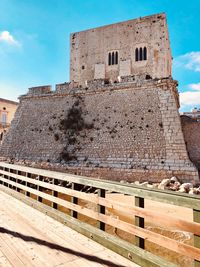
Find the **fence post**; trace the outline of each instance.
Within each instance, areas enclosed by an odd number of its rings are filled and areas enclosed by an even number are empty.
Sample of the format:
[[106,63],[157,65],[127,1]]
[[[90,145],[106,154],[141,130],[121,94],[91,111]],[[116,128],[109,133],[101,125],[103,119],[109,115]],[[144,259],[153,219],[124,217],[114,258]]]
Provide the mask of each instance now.
[[[4,171],[4,167],[0,167],[2,168],[0,169]],[[0,184],[4,184],[3,183],[0,179]],[[2,174],[1,175],[4,179],[4,175]]]
[[[52,196],[57,197],[58,197],[58,192],[53,190],[52,191]],[[57,203],[52,202],[52,208],[57,209],[58,207]],[[58,185],[58,179],[53,179],[53,183],[54,185]]]
[[[7,187],[8,185],[8,188],[11,188],[12,190],[13,186],[8,183]],[[9,176],[11,175],[7,176],[7,178],[10,182],[10,179],[12,181],[11,177]],[[9,169],[6,170],[10,173],[12,171]]]
[[[100,221],[98,221],[97,225],[99,229],[105,231],[105,223],[104,223]],[[104,198],[105,198],[105,189],[98,189],[98,196]],[[98,206],[98,213],[105,214],[105,206],[99,205]]]
[[[135,242],[136,246],[137,246],[143,249],[145,248],[145,240],[143,238],[136,236],[135,237]],[[144,228],[144,218],[137,216],[135,216],[135,225],[139,227]],[[135,197],[135,206],[142,208],[144,208],[144,198],[139,197]]]
[[[78,213],[76,211],[72,210],[71,211],[71,215],[72,217],[77,219],[78,217]],[[73,197],[72,195],[71,200],[71,202],[74,204],[78,204],[78,198],[77,197]],[[72,187],[71,188],[72,190],[76,190],[77,188],[77,184],[76,183],[72,183]]]
[[[31,178],[31,174],[30,173],[26,173],[26,177],[29,178]],[[26,191],[25,194],[26,196],[30,197],[30,192]],[[27,182],[25,183],[26,187],[30,187],[30,183]]]
[[[9,187],[9,184],[5,182],[2,184],[7,187]],[[8,175],[4,175],[4,179],[5,177],[8,181],[9,177]],[[10,169],[4,168],[4,169],[7,173],[9,170]]]
[[[17,169],[16,173],[17,175],[21,175],[21,171],[18,171]],[[19,192],[20,192],[20,188],[16,187],[16,191]],[[19,179],[16,179],[16,180],[17,185],[20,181]]]
[[[4,174],[3,173],[3,178],[7,178],[8,177]],[[6,169],[7,168],[3,167],[3,171],[6,171]],[[6,183],[4,182],[1,183],[5,186],[6,186]]]
[[[14,190],[16,190],[16,187],[11,185],[9,185],[9,189],[10,188]],[[11,181],[14,181],[16,179],[12,177],[11,178],[11,174],[8,179]],[[9,173],[14,173],[16,173],[12,171],[14,170],[10,169],[9,168]]]
[[[197,210],[193,209],[193,221],[199,223],[200,223],[200,210]],[[194,246],[198,248],[200,248],[200,236],[196,235],[194,235]],[[195,260],[194,262],[194,266],[196,267],[200,267],[200,261]]]
[[[38,202],[42,202],[42,197],[41,196],[37,196],[37,200]],[[38,191],[42,191],[42,187],[38,185],[37,188]],[[38,178],[39,181],[43,181],[43,176],[40,176],[39,174],[39,180]]]

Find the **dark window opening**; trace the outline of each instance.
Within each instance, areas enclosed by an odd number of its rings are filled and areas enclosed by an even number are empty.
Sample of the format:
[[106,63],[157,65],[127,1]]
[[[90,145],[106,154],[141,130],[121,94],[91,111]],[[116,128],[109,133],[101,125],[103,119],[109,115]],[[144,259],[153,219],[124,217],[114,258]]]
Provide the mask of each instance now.
[[117,66],[118,62],[118,52],[116,52],[115,55],[115,63]]
[[142,61],[143,59],[143,50],[140,46],[139,53],[139,60]]
[[143,52],[143,59],[146,60],[147,60],[147,49],[148,48],[144,47]]
[[135,51],[135,61],[138,61],[138,48],[136,48]]
[[111,65],[111,53],[109,53],[108,58],[108,65]]
[[108,63],[109,67],[111,65],[117,65],[118,63],[118,51],[114,52],[113,50],[113,52],[109,52],[108,57]]
[[115,63],[115,54],[116,53],[112,52],[112,65],[116,64]]
[[145,46],[144,48],[140,47],[141,48],[136,48],[135,51],[135,61],[140,61],[147,60],[147,49]]

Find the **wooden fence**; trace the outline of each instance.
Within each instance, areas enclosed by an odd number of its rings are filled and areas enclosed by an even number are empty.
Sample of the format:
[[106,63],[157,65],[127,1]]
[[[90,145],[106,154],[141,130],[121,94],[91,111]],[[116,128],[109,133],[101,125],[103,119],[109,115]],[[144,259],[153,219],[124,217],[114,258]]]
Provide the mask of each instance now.
[[[98,242],[138,264],[142,266],[161,266],[159,267],[179,266],[168,261],[161,256],[155,255],[145,249],[147,240],[155,244],[179,254],[187,255],[191,259],[195,267],[200,267],[200,197],[196,195],[191,195],[153,189],[122,183],[85,177],[69,174],[9,164],[0,162],[0,189],[14,196],[32,206],[42,211],[79,232]],[[145,200],[151,200],[189,208],[193,210],[193,221],[189,221],[166,213],[145,208]],[[174,227],[180,231],[188,232],[194,235],[194,245],[190,245],[152,231],[145,227],[145,220],[158,223],[167,229],[167,227]],[[123,231],[133,237],[134,243],[124,240],[113,234],[107,233],[106,226],[108,225]],[[128,204],[105,197],[111,192],[134,197],[135,204]],[[120,218],[113,216],[107,212],[110,209],[120,212],[126,213],[133,218],[133,223],[127,222]],[[79,220],[80,214],[97,221],[96,227]],[[80,204],[80,200],[96,205],[97,209],[90,208],[88,205],[84,206]],[[64,212],[59,211],[59,207],[64,207],[72,211],[68,215]],[[63,199],[63,195],[70,197],[70,200]],[[45,205],[47,201],[51,206]]]

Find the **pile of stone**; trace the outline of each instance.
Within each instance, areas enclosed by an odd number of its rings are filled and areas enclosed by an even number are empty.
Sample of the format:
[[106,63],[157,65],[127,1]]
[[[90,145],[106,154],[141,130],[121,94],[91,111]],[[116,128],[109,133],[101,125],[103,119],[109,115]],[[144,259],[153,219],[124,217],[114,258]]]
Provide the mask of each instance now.
[[183,193],[195,194],[199,194],[200,196],[200,184],[195,186],[191,183],[181,183],[176,177],[172,177],[170,178],[164,179],[159,183],[149,184],[151,183],[147,182],[139,183],[139,181],[134,182],[134,184],[141,186],[145,186],[149,188],[156,188],[160,189],[165,190],[177,191]]
[[[191,183],[181,183],[178,179],[177,177],[173,176],[173,177],[165,179],[164,179],[159,183],[152,183],[147,181],[145,182],[140,183],[139,181],[132,182],[132,183],[128,182],[125,180],[121,180],[120,183],[127,184],[131,184],[139,186],[144,186],[148,188],[153,188],[157,189],[166,190],[176,191],[182,193],[195,194],[200,195],[200,183],[195,185]],[[69,171],[66,167],[62,168],[61,167],[59,163],[55,164],[52,164],[48,162],[42,162],[38,163],[26,160],[5,160],[5,158],[0,158],[0,161],[9,162],[7,163],[22,165],[31,167],[35,167],[50,170],[68,172]],[[71,183],[64,183],[62,180],[59,185],[66,187],[71,187]],[[95,190],[91,190],[91,187],[80,189],[86,192],[92,192]],[[47,182],[52,183],[51,178],[49,181],[47,177],[46,183]]]

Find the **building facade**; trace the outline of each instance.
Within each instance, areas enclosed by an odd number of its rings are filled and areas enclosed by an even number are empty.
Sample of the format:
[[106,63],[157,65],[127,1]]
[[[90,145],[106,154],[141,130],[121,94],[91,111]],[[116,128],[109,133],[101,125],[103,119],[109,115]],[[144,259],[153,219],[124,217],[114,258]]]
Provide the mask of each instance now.
[[0,142],[2,142],[4,136],[8,130],[10,126],[10,125],[15,113],[18,106],[18,103],[10,100],[0,98]]
[[191,118],[197,121],[198,122],[200,122],[200,109],[199,109],[195,107],[195,108],[192,109],[191,112],[185,112],[181,113],[181,115],[190,117]]

